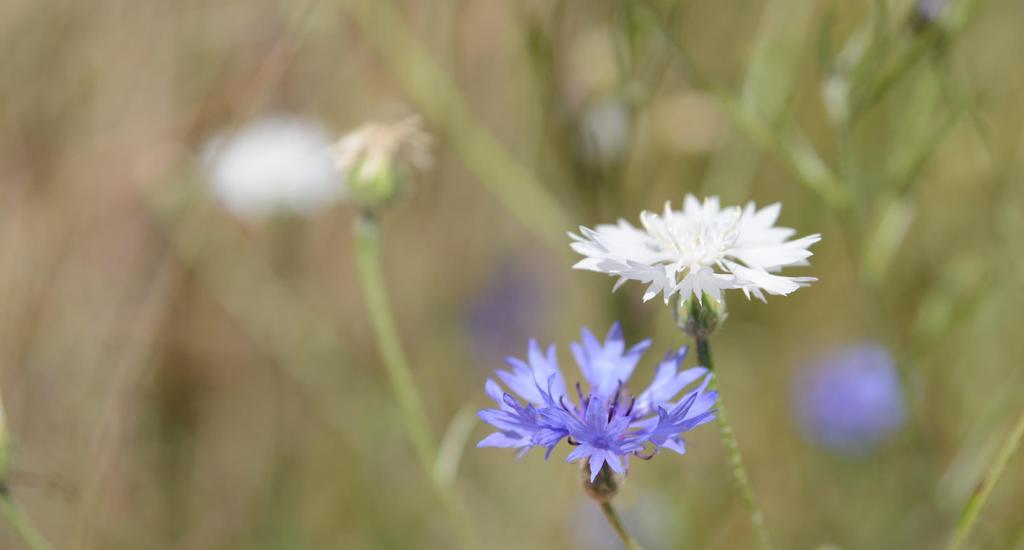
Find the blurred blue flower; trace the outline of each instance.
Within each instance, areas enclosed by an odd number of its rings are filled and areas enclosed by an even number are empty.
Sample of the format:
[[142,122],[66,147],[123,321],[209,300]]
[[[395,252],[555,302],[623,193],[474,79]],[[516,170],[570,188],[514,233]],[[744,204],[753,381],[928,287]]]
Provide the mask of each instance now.
[[547,299],[541,274],[521,267],[522,262],[516,261],[503,266],[495,274],[471,300],[464,316],[463,323],[473,348],[484,362],[499,360],[510,353],[530,337],[531,331],[545,315]]
[[[588,387],[586,395],[580,383],[575,384],[576,402],[567,394],[566,383],[557,362],[554,344],[543,351],[536,341],[531,339],[526,362],[515,357],[507,359],[511,370],[498,370],[495,374],[512,393],[505,392],[498,383],[488,379],[484,390],[497,403],[498,408],[479,411],[480,418],[499,430],[480,441],[478,447],[508,447],[518,449],[520,456],[535,446],[546,448],[547,457],[563,439],[576,448],[566,457],[569,462],[585,459],[589,465],[591,483],[605,464],[618,475],[627,472],[629,454],[649,459],[661,447],[683,454],[686,450],[681,434],[713,419],[717,391],[705,391],[712,377],[704,367],[678,370],[686,356],[686,347],[667,354],[660,364],[652,382],[638,397],[632,397],[626,385],[641,356],[650,347],[650,339],[627,348],[620,325],[615,323],[602,343],[586,328],[582,328],[582,342],[572,344],[573,355]],[[676,401],[672,401],[683,389],[703,378],[702,384]]]
[[836,350],[812,363],[808,369],[798,377],[795,387],[795,403],[801,427],[806,436],[832,450],[844,454],[862,454],[871,450],[879,443],[902,426],[906,418],[906,406],[900,381],[893,359],[885,348],[877,343],[867,342]]
[[912,21],[915,25],[922,26],[933,23],[939,20],[949,0],[920,0],[915,4]]

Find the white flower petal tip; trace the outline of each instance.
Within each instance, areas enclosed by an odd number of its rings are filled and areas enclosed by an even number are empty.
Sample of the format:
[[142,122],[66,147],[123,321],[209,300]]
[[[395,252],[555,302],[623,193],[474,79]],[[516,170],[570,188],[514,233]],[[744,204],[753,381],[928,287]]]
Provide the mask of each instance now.
[[817,279],[810,277],[789,277],[776,274],[783,268],[809,265],[808,258],[813,255],[807,248],[821,240],[821,233],[790,240],[796,233],[794,229],[774,225],[781,212],[781,203],[774,203],[759,210],[752,201],[743,206],[722,207],[717,197],[709,197],[701,201],[689,193],[684,199],[682,210],[674,210],[667,201],[661,214],[643,210],[640,215],[640,228],[620,219],[616,225],[599,225],[592,229],[581,226],[578,234],[570,233],[572,250],[585,257],[572,267],[614,275],[618,279],[613,289],[618,289],[627,279],[647,284],[643,297],[645,303],[661,293],[667,304],[676,293],[684,299],[692,295],[701,300],[704,293],[720,301],[724,290],[740,289],[748,297],[765,301],[765,295],[787,295]]

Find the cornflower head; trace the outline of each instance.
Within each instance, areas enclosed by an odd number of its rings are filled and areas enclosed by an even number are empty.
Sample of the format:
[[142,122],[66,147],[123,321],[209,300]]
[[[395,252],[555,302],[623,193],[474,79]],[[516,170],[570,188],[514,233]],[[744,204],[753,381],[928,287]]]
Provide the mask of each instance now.
[[794,403],[803,433],[810,439],[828,449],[844,455],[860,455],[870,451],[904,425],[907,413],[903,390],[895,362],[884,346],[874,342],[864,342],[838,348],[813,361],[808,368],[797,377],[794,387]]
[[393,123],[366,123],[343,136],[334,146],[333,150],[336,169],[347,178],[353,197],[364,206],[371,207],[378,206],[395,197],[401,190],[410,167],[423,171],[431,166],[432,160],[430,152],[431,136],[423,130],[421,117],[414,115]]
[[789,241],[795,233],[793,229],[774,226],[782,207],[779,202],[758,210],[752,201],[744,207],[721,207],[717,197],[709,197],[702,202],[692,195],[686,195],[682,210],[675,210],[666,202],[663,214],[645,211],[640,214],[641,228],[636,227],[621,218],[616,225],[604,224],[592,229],[580,226],[580,235],[570,233],[572,249],[585,257],[575,264],[574,268],[604,273],[618,277],[614,290],[630,279],[648,284],[643,300],[647,301],[662,293],[666,304],[678,293],[680,304],[692,297],[702,302],[704,295],[720,303],[723,290],[740,289],[748,298],[752,296],[764,301],[765,294],[786,295],[816,280],[811,277],[788,277],[775,274],[784,267],[806,265],[811,253],[807,248],[821,239],[819,233]]
[[[504,386],[492,379],[486,381],[485,390],[498,407],[479,411],[478,417],[498,430],[479,442],[477,447],[505,447],[518,449],[520,457],[534,447],[543,447],[547,459],[562,440],[574,447],[567,457],[568,462],[584,460],[589,468],[589,481],[592,485],[605,466],[620,476],[626,473],[630,455],[649,460],[663,447],[683,455],[686,450],[682,434],[713,419],[717,391],[705,391],[712,376],[706,368],[698,367],[680,370],[688,349],[684,346],[668,353],[660,362],[652,382],[638,394],[631,394],[628,384],[634,369],[651,344],[649,339],[627,348],[620,324],[614,323],[603,342],[583,327],[582,340],[569,345],[586,387],[576,381],[570,392],[557,361],[555,345],[542,349],[535,339],[530,341],[526,360],[508,357],[509,370],[498,370],[494,373]],[[699,381],[698,387],[679,397],[684,388]]]

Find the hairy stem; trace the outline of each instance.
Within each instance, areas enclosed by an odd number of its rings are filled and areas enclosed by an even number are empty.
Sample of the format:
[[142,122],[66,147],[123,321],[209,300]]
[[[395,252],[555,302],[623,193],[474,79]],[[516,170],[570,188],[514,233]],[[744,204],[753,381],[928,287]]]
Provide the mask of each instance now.
[[603,512],[609,523],[622,540],[628,550],[643,550],[642,546],[633,538],[625,528],[613,506],[610,502],[601,502],[600,505]]
[[1024,438],[1024,414],[1023,412],[1016,425],[1005,442],[995,460],[988,470],[980,488],[968,502],[960,517],[952,540],[949,546],[949,550],[957,550],[962,547],[970,534],[991,494],[1001,477],[1008,462],[1019,446],[1022,438]]
[[[720,390],[716,405],[716,418],[719,425],[722,444],[726,448],[734,482],[743,502],[760,545],[763,550],[769,550],[773,548],[770,535],[762,512],[756,502],[743,461],[741,452],[733,428],[729,421],[727,409]],[[699,364],[714,372],[714,366],[710,345],[708,338],[699,335],[695,338]],[[717,374],[709,386],[709,391],[718,389]]]
[[400,342],[385,291],[381,266],[379,229],[376,218],[368,212],[355,221],[355,231],[357,263],[365,297],[376,339],[392,389],[398,402],[403,422],[415,449],[417,456],[441,502],[455,527],[460,541],[465,548],[481,548],[461,500],[451,484],[445,483],[435,473],[437,448],[430,430],[425,409]]
[[8,488],[4,485],[0,485],[0,508],[5,519],[26,548],[30,550],[50,550],[52,547],[34,525],[21,507],[14,499]]

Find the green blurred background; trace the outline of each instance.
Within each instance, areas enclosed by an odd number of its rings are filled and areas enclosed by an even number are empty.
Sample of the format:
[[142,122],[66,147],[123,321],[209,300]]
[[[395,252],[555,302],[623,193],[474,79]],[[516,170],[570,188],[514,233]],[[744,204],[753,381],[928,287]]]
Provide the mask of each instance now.
[[[0,11],[0,382],[15,454],[8,483],[56,548],[121,549],[454,548],[457,542],[405,435],[376,349],[354,266],[351,227],[356,211],[344,204],[309,218],[255,224],[235,220],[207,198],[197,154],[211,136],[269,113],[293,113],[319,120],[337,133],[403,109],[421,112],[435,139],[435,163],[383,217],[385,281],[436,439],[445,435],[446,462],[487,548],[617,548],[580,486],[576,467],[536,451],[516,462],[512,451],[473,448],[488,431],[471,413],[486,404],[482,382],[507,354],[524,355],[528,337],[559,344],[563,369],[572,370],[566,346],[583,324],[601,333],[619,318],[630,341],[653,336],[655,345],[636,376],[648,380],[656,355],[685,341],[658,299],[643,305],[637,284],[610,295],[610,278],[574,270],[565,232],[681,202],[684,194],[719,195],[728,204],[784,202],[780,224],[824,236],[806,273],[820,282],[766,305],[731,295],[729,321],[715,341],[719,376],[760,503],[780,548],[940,548],[1021,411],[1024,127],[1023,4],[1015,0],[979,2],[837,1],[308,0],[272,1],[5,0]],[[618,502],[629,525],[650,548],[752,548],[755,543],[712,425],[688,436],[688,454],[635,462]],[[801,436],[793,407],[793,379],[805,362],[830,348],[867,339],[882,341],[897,360],[910,412],[905,426],[881,445],[855,456],[836,455]],[[967,547],[1024,549],[1024,471],[1012,461]],[[19,547],[5,526],[0,547]]]

